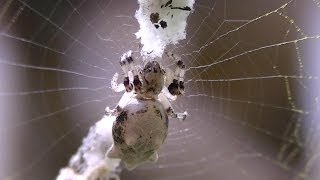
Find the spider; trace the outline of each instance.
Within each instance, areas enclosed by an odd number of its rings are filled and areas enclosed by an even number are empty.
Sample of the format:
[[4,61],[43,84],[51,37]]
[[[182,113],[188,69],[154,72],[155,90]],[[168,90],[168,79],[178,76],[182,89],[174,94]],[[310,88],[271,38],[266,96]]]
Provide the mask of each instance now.
[[143,68],[136,66],[134,58],[132,56],[132,51],[128,51],[121,56],[120,61],[120,65],[124,74],[124,79],[123,84],[117,84],[118,73],[115,74],[111,83],[112,88],[117,92],[124,90],[126,91],[118,103],[115,109],[111,110],[107,107],[106,114],[117,116],[112,128],[112,134],[114,142],[107,152],[107,157],[112,158],[117,158],[121,159],[129,170],[132,170],[141,164],[148,162],[157,162],[158,158],[157,151],[164,142],[168,132],[168,117],[178,119],[183,122],[187,116],[187,112],[181,113],[176,113],[171,106],[170,101],[176,100],[176,97],[184,93],[184,82],[185,66],[179,57],[171,53],[166,54],[175,60],[176,70],[173,72],[169,69],[164,70],[157,61],[148,61]]

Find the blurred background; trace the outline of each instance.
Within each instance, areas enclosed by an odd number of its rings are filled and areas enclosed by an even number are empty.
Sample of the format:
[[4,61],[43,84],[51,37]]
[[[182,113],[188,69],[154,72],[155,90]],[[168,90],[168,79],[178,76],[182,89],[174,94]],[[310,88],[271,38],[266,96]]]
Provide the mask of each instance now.
[[[186,74],[186,94],[173,103],[174,109],[179,112],[188,111],[189,117],[184,123],[170,121],[170,131],[166,142],[161,150],[158,163],[142,166],[131,172],[124,170],[121,174],[122,179],[148,180],[229,179],[247,180],[256,179],[320,179],[320,153],[319,91],[320,61],[320,0],[298,0],[294,1],[272,0],[196,0],[194,11],[188,18],[187,39],[178,44],[170,46],[167,50],[180,55],[189,68]],[[139,43],[134,34],[139,27],[134,15],[139,6],[136,1],[116,0],[0,0],[0,179],[54,179],[61,167],[66,166],[71,155],[76,151],[89,128],[102,117],[106,106],[114,107],[123,93],[114,93],[110,88],[110,81],[114,73],[121,71],[118,61],[122,53],[128,50],[139,51]],[[172,62],[164,57],[162,63],[166,67],[172,68]],[[137,56],[137,61],[141,62],[141,57]]]

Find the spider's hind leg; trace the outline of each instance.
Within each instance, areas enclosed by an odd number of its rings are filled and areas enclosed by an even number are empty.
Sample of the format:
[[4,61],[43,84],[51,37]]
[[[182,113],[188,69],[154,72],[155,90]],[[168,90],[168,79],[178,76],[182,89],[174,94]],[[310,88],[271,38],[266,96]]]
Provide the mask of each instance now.
[[184,121],[186,119],[187,115],[188,115],[186,111],[182,113],[176,113],[171,106],[170,102],[169,101],[164,92],[161,92],[158,96],[159,101],[160,101],[164,108],[166,112],[166,113],[169,117],[179,119],[180,121]]

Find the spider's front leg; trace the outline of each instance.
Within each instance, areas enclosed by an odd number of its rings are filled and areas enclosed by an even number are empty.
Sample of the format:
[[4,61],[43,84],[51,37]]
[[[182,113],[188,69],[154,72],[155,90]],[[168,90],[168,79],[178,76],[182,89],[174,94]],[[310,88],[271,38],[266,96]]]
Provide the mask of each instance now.
[[182,62],[180,57],[176,56],[176,55],[171,53],[167,53],[168,56],[176,61],[176,67],[174,73],[173,81],[172,82],[168,87],[169,92],[173,95],[182,95],[184,92],[184,77],[186,69],[184,63]]
[[[135,65],[135,61],[133,57],[132,56],[132,51],[127,51],[129,52],[124,53],[121,58],[120,61],[120,65],[124,73],[124,81],[123,83],[127,92],[131,92],[133,89],[134,86],[135,90],[136,91],[140,91],[141,89],[142,84],[139,78],[137,69]],[[130,84],[129,75],[129,71],[131,71],[133,75],[133,85],[131,82]]]
[[[129,101],[133,94],[132,90],[133,90],[134,87],[136,91],[141,89],[141,87],[142,83],[140,82],[136,67],[132,55],[132,51],[130,50],[122,55],[120,59],[120,63],[121,69],[122,69],[124,74],[124,78],[123,85],[121,84],[117,84],[118,77],[118,73],[115,73],[112,79],[111,83],[111,87],[114,91],[119,92],[126,90],[126,91],[120,100],[118,104],[115,109],[111,109],[108,107],[106,107],[105,112],[106,115],[117,115],[121,110],[127,103]],[[130,81],[130,79],[132,80],[133,78],[133,85]]]
[[129,50],[128,52],[123,54],[120,60],[120,64],[122,71],[123,69],[124,75],[124,79],[123,83],[127,92],[131,92],[133,88],[133,86],[131,82],[130,84],[129,75],[129,70],[130,66],[129,63],[131,60],[129,59],[132,59],[131,54],[131,53]]

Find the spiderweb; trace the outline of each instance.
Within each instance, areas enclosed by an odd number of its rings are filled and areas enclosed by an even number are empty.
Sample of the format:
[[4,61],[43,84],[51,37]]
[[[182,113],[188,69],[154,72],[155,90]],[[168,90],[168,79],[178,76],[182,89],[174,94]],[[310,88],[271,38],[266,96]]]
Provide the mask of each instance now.
[[[320,166],[319,119],[319,72],[320,27],[317,22],[320,17],[320,2],[316,0],[276,1],[197,0],[193,11],[188,20],[187,39],[176,45],[166,49],[180,55],[188,67],[186,74],[186,94],[172,104],[177,112],[188,111],[190,117],[183,123],[170,121],[170,132],[165,145],[161,150],[158,163],[140,167],[132,172],[124,170],[121,175],[121,179],[303,179],[318,179]],[[139,52],[139,42],[133,34],[138,31],[138,25],[133,15],[138,7],[135,1],[89,0],[5,0],[0,2],[0,115],[1,155],[0,178],[25,179],[51,179],[57,175],[59,169],[67,164],[68,159],[75,152],[89,128],[103,116],[105,106],[114,106],[123,94],[114,93],[110,88],[110,80],[115,72],[121,72],[118,61],[122,53],[130,49]],[[163,65],[173,67],[171,62],[164,57]]]

